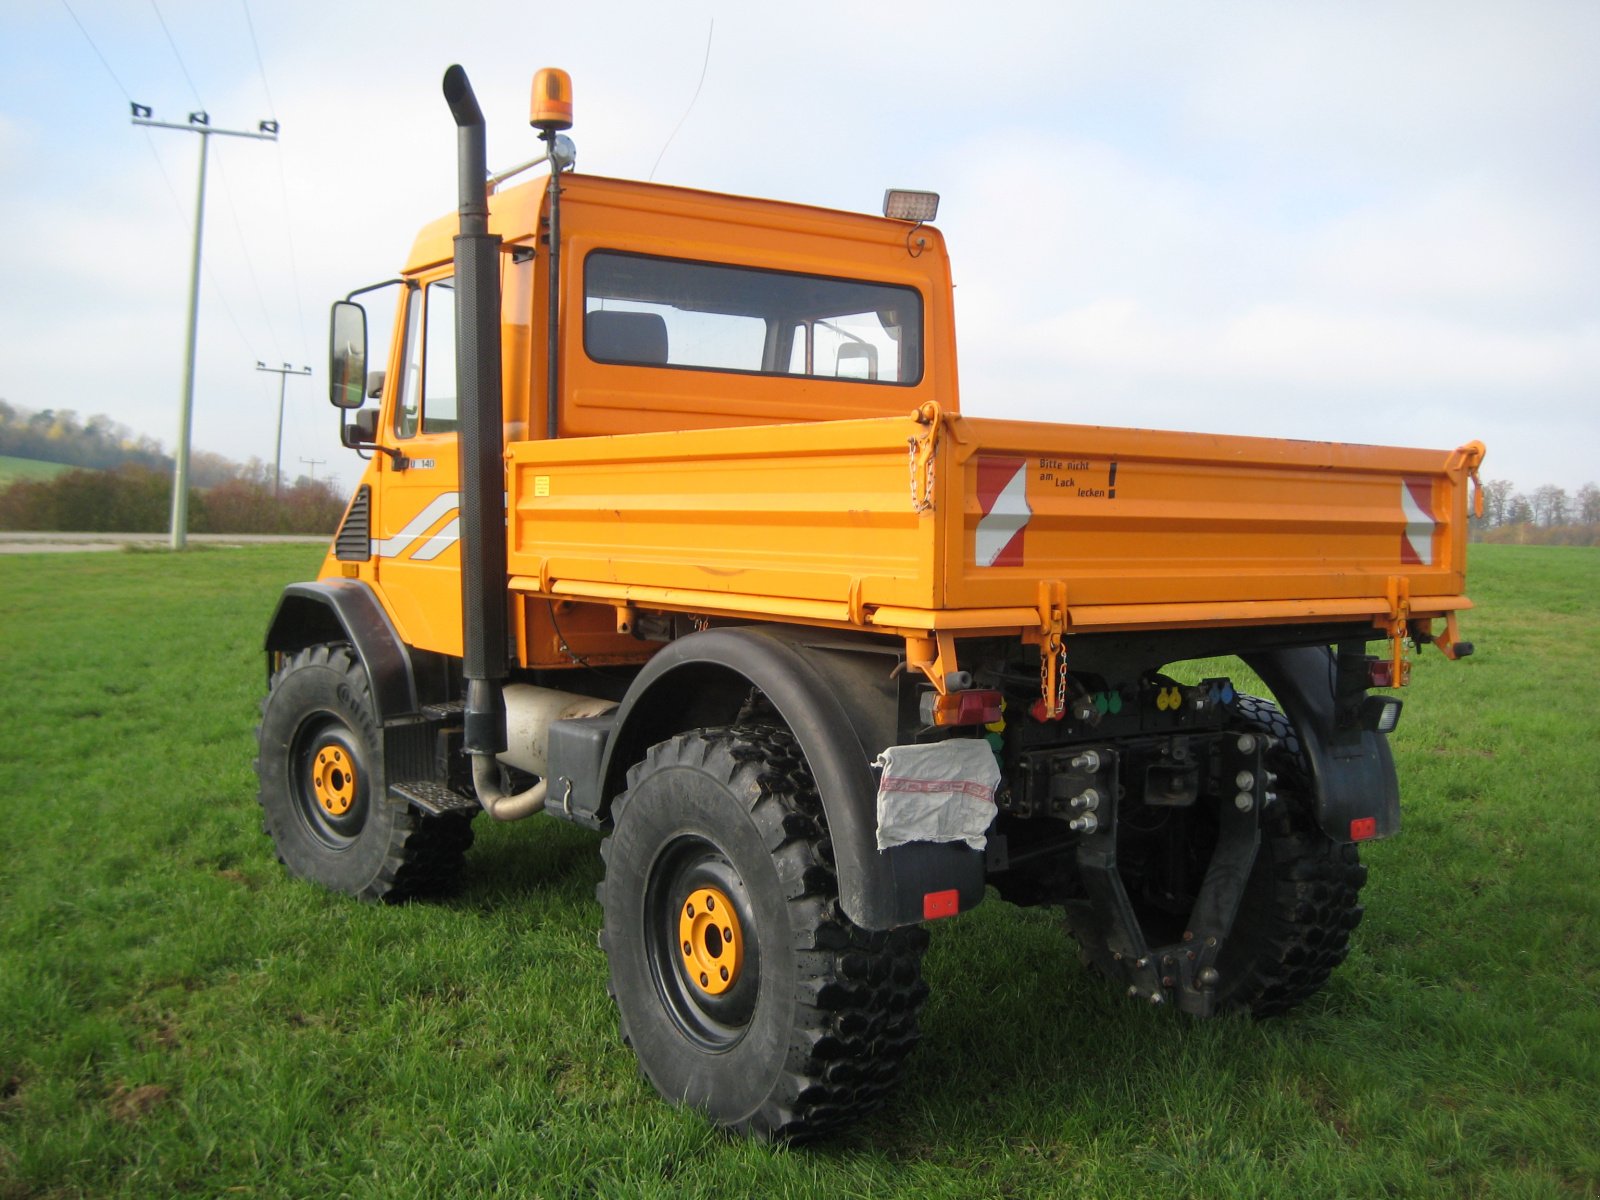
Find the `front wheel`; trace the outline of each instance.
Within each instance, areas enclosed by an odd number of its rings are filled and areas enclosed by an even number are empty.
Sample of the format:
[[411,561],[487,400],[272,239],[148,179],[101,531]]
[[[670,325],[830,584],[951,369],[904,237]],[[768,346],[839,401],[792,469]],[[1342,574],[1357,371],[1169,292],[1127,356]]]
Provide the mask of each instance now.
[[264,829],[275,843],[279,859],[291,874],[364,899],[394,901],[445,889],[455,882],[472,839],[471,814],[429,817],[388,796],[383,764],[382,739],[365,671],[348,645],[312,645],[287,658],[272,679],[258,730],[259,756],[256,763]]
[[698,730],[656,745],[629,774],[629,789],[616,802],[614,832],[603,848],[607,871],[599,892],[605,914],[602,937],[623,1038],[637,1054],[642,1072],[667,1099],[700,1109],[721,1126],[767,1138],[797,1140],[824,1134],[878,1106],[918,1037],[917,1019],[927,992],[919,971],[927,934],[917,927],[883,934],[860,929],[841,912],[820,799],[798,748],[787,731],[766,727]]

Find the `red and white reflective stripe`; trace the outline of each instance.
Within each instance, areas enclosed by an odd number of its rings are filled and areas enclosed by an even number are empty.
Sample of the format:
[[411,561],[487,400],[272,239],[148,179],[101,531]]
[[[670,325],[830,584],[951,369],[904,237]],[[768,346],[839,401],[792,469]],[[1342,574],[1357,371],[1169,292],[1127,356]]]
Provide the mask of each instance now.
[[1402,533],[1400,550],[1401,562],[1410,565],[1434,565],[1433,536],[1438,524],[1431,511],[1432,495],[1431,481],[1424,479],[1405,479],[1401,486],[1401,505],[1407,524]]
[[1021,458],[980,456],[976,463],[977,492],[982,514],[976,528],[975,561],[979,567],[1023,566],[1023,533],[1032,513],[1027,501],[1026,491],[1028,460]]

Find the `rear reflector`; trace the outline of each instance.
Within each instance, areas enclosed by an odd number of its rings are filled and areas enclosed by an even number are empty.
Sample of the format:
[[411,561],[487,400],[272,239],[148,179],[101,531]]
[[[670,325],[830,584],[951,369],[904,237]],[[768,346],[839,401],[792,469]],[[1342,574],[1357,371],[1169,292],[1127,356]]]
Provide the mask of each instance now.
[[1350,836],[1352,841],[1368,840],[1377,837],[1377,821],[1375,817],[1353,818],[1350,824]]
[[930,920],[957,915],[959,911],[959,891],[954,889],[924,894],[923,902],[923,919]]

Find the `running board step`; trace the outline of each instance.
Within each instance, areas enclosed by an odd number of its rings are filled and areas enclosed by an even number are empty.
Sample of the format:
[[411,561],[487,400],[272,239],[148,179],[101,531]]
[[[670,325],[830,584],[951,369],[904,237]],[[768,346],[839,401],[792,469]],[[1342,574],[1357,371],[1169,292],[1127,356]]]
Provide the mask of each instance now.
[[390,784],[390,794],[433,816],[441,816],[456,813],[471,813],[481,811],[481,806],[475,798],[467,796],[443,784],[431,781],[416,781]]

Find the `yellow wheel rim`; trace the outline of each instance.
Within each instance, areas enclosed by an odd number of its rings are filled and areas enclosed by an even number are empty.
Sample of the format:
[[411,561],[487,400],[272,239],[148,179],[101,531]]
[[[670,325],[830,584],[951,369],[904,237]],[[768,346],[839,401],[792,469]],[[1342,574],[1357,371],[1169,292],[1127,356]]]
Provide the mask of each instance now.
[[316,753],[312,774],[313,791],[320,806],[331,816],[338,817],[347,813],[355,800],[357,781],[354,763],[344,748],[335,744],[322,746]]
[[684,968],[694,986],[707,995],[721,995],[738,981],[743,959],[743,941],[741,928],[732,904],[719,888],[701,887],[692,892],[685,900],[679,914],[678,927],[679,951]]

